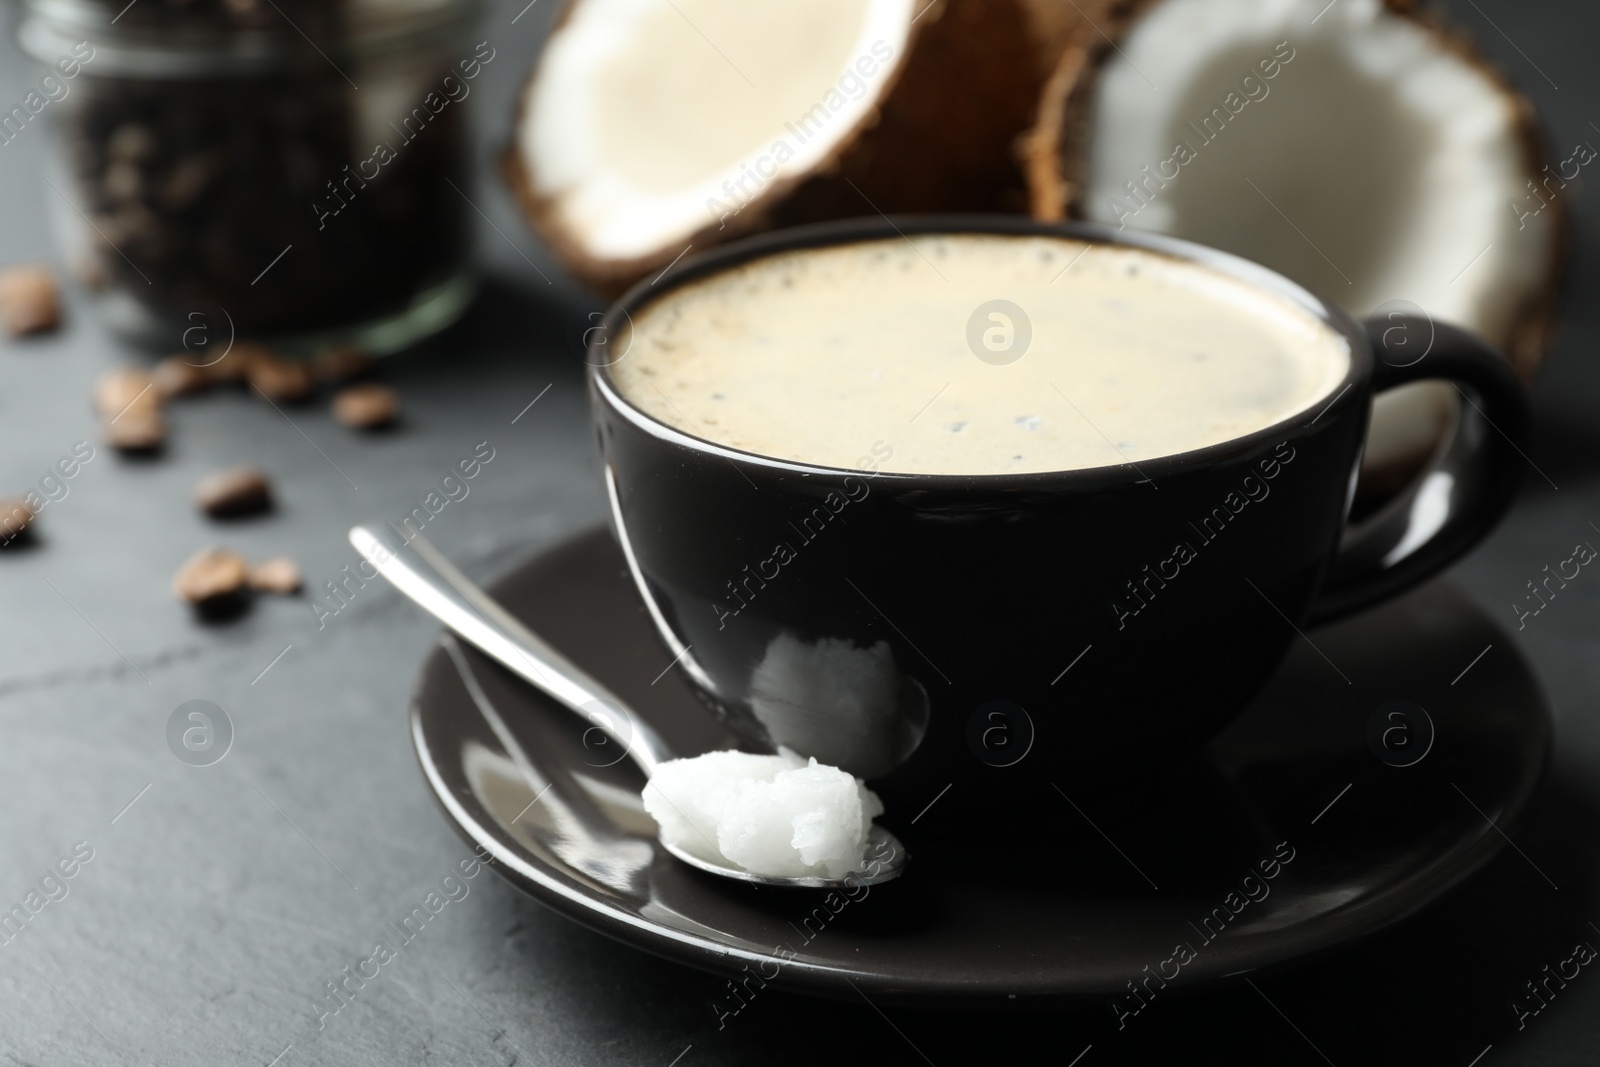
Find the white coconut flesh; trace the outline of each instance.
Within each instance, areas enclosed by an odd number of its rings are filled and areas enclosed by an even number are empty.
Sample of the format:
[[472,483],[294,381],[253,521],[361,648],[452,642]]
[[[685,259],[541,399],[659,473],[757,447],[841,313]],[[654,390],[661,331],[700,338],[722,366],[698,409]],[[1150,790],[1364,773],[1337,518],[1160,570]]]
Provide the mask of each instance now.
[[903,58],[915,11],[910,0],[812,0],[783,4],[730,0],[579,0],[549,41],[524,110],[518,149],[535,194],[548,205],[549,219],[584,253],[596,260],[626,262],[673,254],[693,235],[818,168],[874,113],[876,101]]
[[[1165,0],[1152,6],[1105,61],[1094,99],[1081,212],[1093,220],[1176,235],[1240,254],[1278,270],[1359,316],[1409,309],[1471,328],[1507,348],[1527,300],[1544,284],[1557,238],[1555,217],[1530,188],[1530,164],[1516,98],[1434,32],[1369,0]],[[1398,389],[1379,405],[1367,461],[1427,447],[1450,417],[1435,384]],[[1540,191],[1553,198],[1555,181]]]

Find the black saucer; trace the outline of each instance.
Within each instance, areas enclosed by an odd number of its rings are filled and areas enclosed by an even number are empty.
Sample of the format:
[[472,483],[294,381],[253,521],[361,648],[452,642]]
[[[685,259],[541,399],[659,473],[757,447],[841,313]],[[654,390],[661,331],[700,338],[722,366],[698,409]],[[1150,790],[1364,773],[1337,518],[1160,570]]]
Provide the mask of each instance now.
[[[437,647],[424,665],[411,712],[413,738],[425,776],[459,832],[495,857],[495,869],[534,897],[601,932],[664,957],[742,980],[827,996],[998,1007],[1102,1001],[1128,1013],[1169,988],[1175,992],[1330,949],[1405,918],[1480,868],[1500,849],[1530,800],[1545,763],[1551,723],[1538,687],[1503,632],[1449,583],[1435,583],[1383,607],[1309,634],[1245,713],[1195,761],[1124,795],[1075,795],[1069,784],[1001,804],[951,791],[920,811],[894,811],[885,819],[914,857],[903,879],[848,896],[731,883],[683,865],[654,844],[654,825],[638,803],[639,777],[625,758],[576,719],[470,648],[460,658],[481,691],[521,733],[549,786],[539,799],[494,742],[452,657]],[[608,531],[594,530],[533,560],[492,587],[494,597],[640,711],[683,754],[731,744],[668,662]]]

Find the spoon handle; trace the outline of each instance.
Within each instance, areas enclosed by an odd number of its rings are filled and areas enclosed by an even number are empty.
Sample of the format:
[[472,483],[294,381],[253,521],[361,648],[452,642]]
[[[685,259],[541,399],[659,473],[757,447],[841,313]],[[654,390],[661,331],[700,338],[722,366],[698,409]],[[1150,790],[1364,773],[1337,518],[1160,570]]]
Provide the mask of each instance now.
[[405,539],[410,552],[392,550],[371,528],[359,525],[349,531],[349,542],[393,585],[458,636],[579,715],[621,747],[648,778],[660,763],[675,757],[666,742],[609,690],[538,636],[474,584],[419,534]]

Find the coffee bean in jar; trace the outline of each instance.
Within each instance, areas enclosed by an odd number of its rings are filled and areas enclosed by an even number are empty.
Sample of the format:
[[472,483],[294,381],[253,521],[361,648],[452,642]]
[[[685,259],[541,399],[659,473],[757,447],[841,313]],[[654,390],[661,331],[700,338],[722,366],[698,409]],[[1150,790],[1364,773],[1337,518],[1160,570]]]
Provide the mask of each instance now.
[[234,337],[271,337],[285,349],[353,341],[379,353],[410,343],[452,321],[469,299],[465,104],[495,49],[469,36],[481,8],[477,0],[144,0],[29,0],[18,38],[34,57],[53,66],[61,56],[92,55],[48,112],[53,137],[51,206],[68,262],[114,329],[133,340],[170,350],[220,344]]

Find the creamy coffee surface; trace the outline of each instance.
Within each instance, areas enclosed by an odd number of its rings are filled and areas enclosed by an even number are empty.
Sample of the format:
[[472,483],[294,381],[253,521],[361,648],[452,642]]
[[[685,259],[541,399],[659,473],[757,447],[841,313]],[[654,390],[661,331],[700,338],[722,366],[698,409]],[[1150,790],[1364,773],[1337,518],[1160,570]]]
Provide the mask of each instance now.
[[743,451],[830,467],[857,468],[875,454],[878,470],[909,473],[990,474],[1085,469],[1168,456],[1246,435],[1323,401],[1347,373],[1350,352],[1343,337],[1292,302],[1202,266],[1153,253],[1051,237],[987,235],[922,235],[781,253],[669,291],[640,310],[613,350],[625,353],[611,369],[619,391],[647,414],[689,434]]

